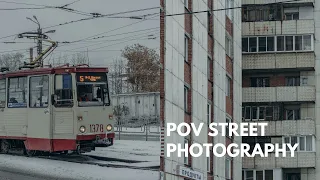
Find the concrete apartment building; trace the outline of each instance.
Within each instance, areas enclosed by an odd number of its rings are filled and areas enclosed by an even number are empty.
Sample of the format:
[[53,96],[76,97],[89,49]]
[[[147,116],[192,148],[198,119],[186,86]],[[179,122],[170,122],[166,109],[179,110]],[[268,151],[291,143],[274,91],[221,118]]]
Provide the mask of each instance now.
[[265,121],[269,122],[265,137],[247,138],[243,136],[243,143],[263,143],[300,143],[295,157],[277,158],[272,155],[267,158],[256,157],[252,158],[243,158],[243,180],[320,180],[320,165],[319,154],[315,151],[320,148],[319,138],[320,122],[316,117],[320,117],[319,107],[320,102],[319,95],[320,81],[319,72],[320,48],[319,43],[320,33],[320,0],[299,0],[295,2],[282,0],[242,0],[242,70],[243,74],[242,79],[243,121]]
[[[160,0],[161,9],[160,36],[160,60],[162,68],[161,70],[160,95],[160,117],[162,130],[161,140],[160,179],[167,180],[179,180],[188,179],[184,172],[191,172],[202,177],[201,179],[216,180],[241,180],[242,162],[241,157],[232,158],[228,157],[217,158],[210,155],[209,159],[204,155],[198,158],[193,158],[189,156],[188,158],[180,157],[173,153],[171,157],[167,157],[165,148],[167,143],[201,143],[221,143],[225,144],[234,143],[241,143],[241,137],[233,137],[233,138],[218,136],[213,138],[208,135],[208,126],[204,126],[199,137],[191,135],[185,138],[180,136],[176,133],[169,137],[165,136],[165,131],[166,123],[171,122],[178,124],[184,122],[197,124],[202,123],[208,124],[211,122],[234,122],[239,123],[242,121],[241,114],[242,97],[241,88],[242,81],[241,76],[241,8],[222,10],[221,9],[236,7],[241,7],[241,0]],[[215,10],[210,12],[192,13],[206,10]]]

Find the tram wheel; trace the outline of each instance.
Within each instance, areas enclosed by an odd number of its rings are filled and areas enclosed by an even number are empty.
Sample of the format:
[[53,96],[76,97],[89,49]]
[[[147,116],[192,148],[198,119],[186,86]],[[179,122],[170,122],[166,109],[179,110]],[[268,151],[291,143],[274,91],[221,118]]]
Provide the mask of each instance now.
[[30,157],[35,156],[37,153],[37,151],[35,150],[25,150],[25,154]]
[[0,146],[0,152],[6,154],[9,152],[10,148],[10,143],[6,140],[2,140]]

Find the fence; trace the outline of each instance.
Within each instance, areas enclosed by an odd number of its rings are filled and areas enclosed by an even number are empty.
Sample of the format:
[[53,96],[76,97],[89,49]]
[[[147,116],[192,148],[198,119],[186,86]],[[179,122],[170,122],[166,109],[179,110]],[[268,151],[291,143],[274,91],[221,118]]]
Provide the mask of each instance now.
[[135,94],[121,94],[112,96],[112,101],[114,108],[114,112],[116,120],[115,131],[116,135],[116,139],[121,140],[135,140],[156,141],[160,141],[160,123],[159,114],[160,100],[159,93],[139,93]]

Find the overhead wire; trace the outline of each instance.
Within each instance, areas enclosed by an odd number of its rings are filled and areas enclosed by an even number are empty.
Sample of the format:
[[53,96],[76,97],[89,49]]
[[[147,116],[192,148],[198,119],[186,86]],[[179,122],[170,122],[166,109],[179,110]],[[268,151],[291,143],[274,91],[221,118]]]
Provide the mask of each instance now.
[[[169,17],[172,16],[176,16],[181,15],[192,14],[205,13],[209,12],[222,11],[236,9],[240,9],[244,7],[241,6],[237,6],[239,7],[226,8],[214,9],[210,10],[198,11],[192,11],[184,13],[180,13],[170,14],[164,15]],[[285,1],[272,3],[268,3],[260,5],[258,6],[268,6],[274,4],[280,4],[287,3],[298,2],[301,0],[289,0]],[[257,6],[256,3],[255,5],[251,5],[253,6]]]
[[[100,18],[116,15],[125,14],[129,13],[138,12],[149,10],[152,10],[160,7],[149,7],[151,8],[135,9],[137,10],[124,11],[116,13],[112,13],[103,15],[96,17],[84,18],[76,20],[64,22],[65,23],[61,23],[54,25],[48,26],[41,29],[47,29],[49,28],[61,26],[70,24],[83,21],[90,20],[98,18]],[[14,34],[1,37],[0,38],[1,39],[3,39],[16,36],[21,33],[18,33]],[[159,14],[158,12],[157,14]]]

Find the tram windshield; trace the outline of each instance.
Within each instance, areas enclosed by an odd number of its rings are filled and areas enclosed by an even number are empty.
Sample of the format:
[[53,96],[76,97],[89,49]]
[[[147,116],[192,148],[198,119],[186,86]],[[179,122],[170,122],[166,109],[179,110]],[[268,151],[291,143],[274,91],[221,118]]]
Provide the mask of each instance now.
[[110,105],[109,93],[108,90],[107,77],[105,73],[81,73],[77,74],[77,98],[79,106],[97,106]]

